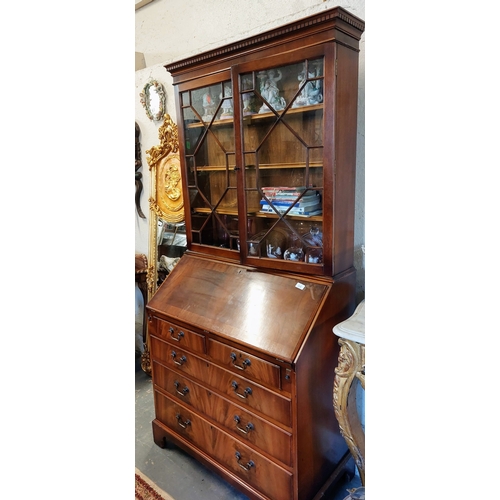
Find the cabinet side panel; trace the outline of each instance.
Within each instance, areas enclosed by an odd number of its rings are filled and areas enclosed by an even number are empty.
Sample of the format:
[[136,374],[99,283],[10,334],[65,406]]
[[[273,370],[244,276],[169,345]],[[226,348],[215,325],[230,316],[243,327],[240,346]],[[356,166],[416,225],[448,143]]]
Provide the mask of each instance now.
[[343,279],[335,282],[314,326],[303,347],[296,364],[297,396],[296,400],[297,414],[297,464],[299,491],[298,498],[306,500],[311,498],[322,486],[333,472],[348,449],[345,441],[341,435],[334,411],[333,402],[333,394],[334,370],[337,365],[339,347],[332,330],[334,325],[348,318],[354,310],[355,290],[355,272],[352,272]]
[[356,154],[358,83],[358,52],[337,44],[336,108],[337,118],[335,128],[335,139],[336,149],[334,211],[334,242],[335,248],[334,275],[337,275],[353,266],[354,244],[354,222],[355,188]]

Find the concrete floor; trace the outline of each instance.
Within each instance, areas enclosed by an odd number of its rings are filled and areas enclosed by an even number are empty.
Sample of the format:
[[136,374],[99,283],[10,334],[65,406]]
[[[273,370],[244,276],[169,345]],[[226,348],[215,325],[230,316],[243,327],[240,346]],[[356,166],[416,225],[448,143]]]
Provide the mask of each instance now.
[[[162,449],[153,442],[151,422],[154,418],[154,411],[153,392],[151,378],[143,372],[140,366],[140,356],[136,354],[135,411],[136,428],[135,433],[135,465],[145,475],[176,500],[248,500],[247,496],[237,491],[224,480],[207,469],[193,458],[178,448],[172,447]],[[359,477],[357,473],[350,482],[347,477],[341,481],[335,490],[328,496],[323,496],[324,500],[343,500],[348,494],[347,489],[355,488],[361,486]]]

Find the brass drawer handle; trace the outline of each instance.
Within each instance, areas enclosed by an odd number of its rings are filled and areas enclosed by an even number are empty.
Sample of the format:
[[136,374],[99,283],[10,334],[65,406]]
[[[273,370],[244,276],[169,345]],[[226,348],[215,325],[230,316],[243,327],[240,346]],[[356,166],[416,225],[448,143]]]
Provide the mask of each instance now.
[[171,351],[171,356],[175,364],[181,366],[186,362],[187,362],[187,360],[186,356],[183,355],[178,362],[176,359],[175,359],[177,355],[175,351]]
[[255,465],[253,461],[251,460],[245,465],[240,463],[241,455],[238,451],[236,451],[235,456],[237,460],[239,466],[246,471],[248,471],[253,467],[255,467]]
[[243,393],[241,393],[237,392],[238,386],[238,385],[234,380],[231,384],[236,395],[243,399],[245,399],[250,395],[252,394],[252,389],[248,387],[245,389]]
[[179,331],[179,332],[176,338],[174,335],[174,333],[175,331],[173,327],[170,327],[169,330],[171,339],[177,342],[179,342],[184,336],[185,335],[183,331]]
[[243,361],[241,366],[236,364],[235,362],[236,362],[237,357],[235,353],[231,353],[230,356],[232,363],[234,367],[240,370],[245,370],[247,366],[250,366],[251,364],[250,360],[248,358]]
[[179,388],[180,384],[178,381],[175,381],[174,384],[176,391],[180,396],[185,397],[189,391],[189,389],[186,385],[180,392]]
[[248,434],[250,431],[254,429],[254,425],[250,422],[249,421],[245,428],[243,428],[238,425],[240,422],[240,418],[237,414],[236,416],[235,414],[234,419],[236,422],[236,428],[241,432],[244,434]]
[[192,424],[188,418],[185,422],[180,421],[182,420],[182,418],[180,414],[176,414],[176,418],[178,422],[178,425],[184,429],[188,428],[186,427],[190,425]]

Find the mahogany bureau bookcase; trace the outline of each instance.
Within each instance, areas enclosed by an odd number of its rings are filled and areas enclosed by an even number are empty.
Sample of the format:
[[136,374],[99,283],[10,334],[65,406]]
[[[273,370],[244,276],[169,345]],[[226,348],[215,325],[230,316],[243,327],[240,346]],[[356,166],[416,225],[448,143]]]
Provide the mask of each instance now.
[[333,479],[349,449],[341,435],[332,404],[334,372],[339,349],[331,328],[351,315],[355,308],[354,229],[354,204],[359,42],[365,23],[339,6],[247,39],[167,65],[175,86],[181,174],[188,250],[147,304],[148,328],[155,407],[154,440],[159,446],[175,443],[254,500],[311,500]]

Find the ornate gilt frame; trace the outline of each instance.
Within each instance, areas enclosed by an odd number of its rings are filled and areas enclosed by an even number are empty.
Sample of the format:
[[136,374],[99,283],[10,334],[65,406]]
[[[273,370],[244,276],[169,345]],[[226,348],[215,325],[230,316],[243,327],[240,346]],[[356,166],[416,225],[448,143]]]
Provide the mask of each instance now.
[[[164,114],[164,122],[158,129],[160,144],[146,151],[148,165],[150,170],[151,188],[149,202],[150,206],[149,251],[147,278],[148,302],[153,296],[157,289],[158,273],[157,269],[158,261],[158,220],[161,219],[166,222],[177,223],[185,220],[180,164],[178,130],[177,126],[168,114]],[[149,336],[147,331],[141,366],[146,373],[150,373],[149,348]]]

